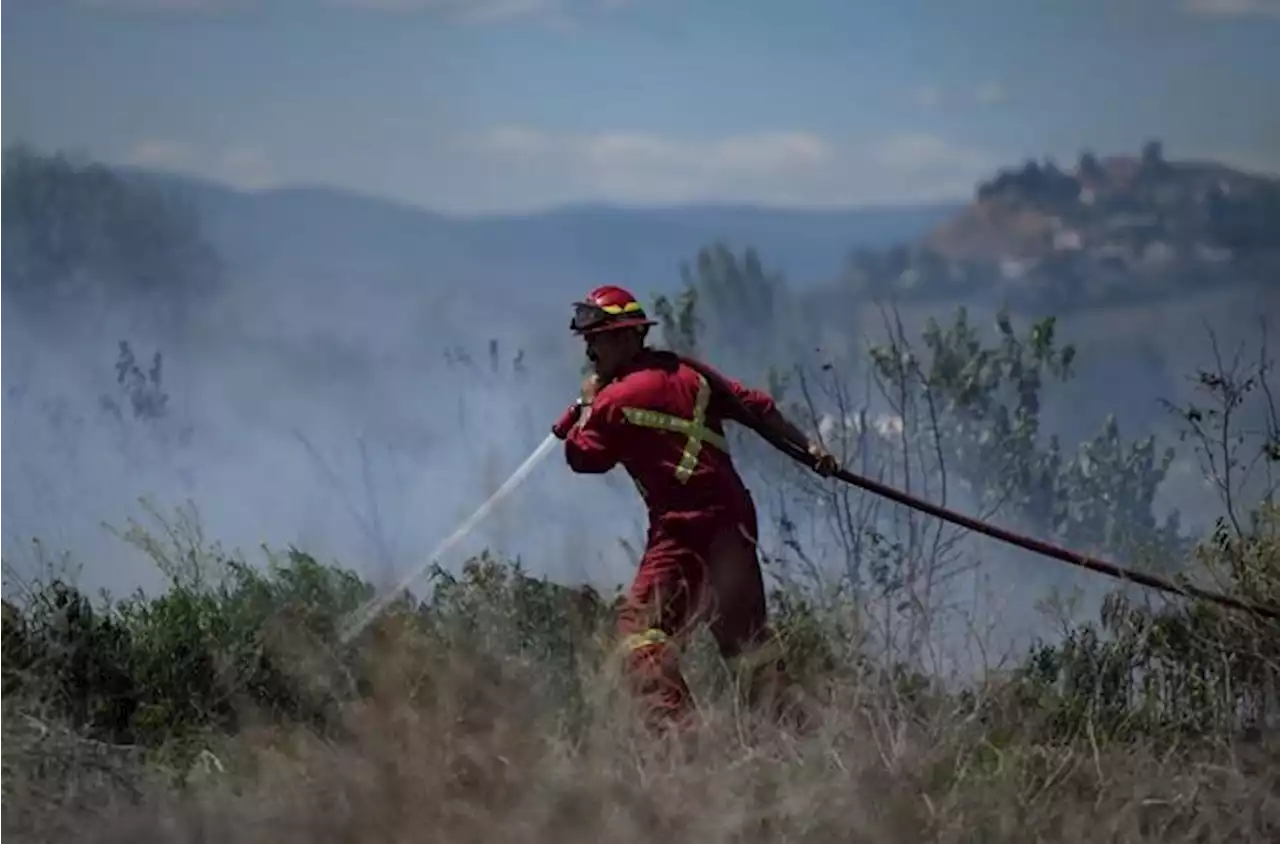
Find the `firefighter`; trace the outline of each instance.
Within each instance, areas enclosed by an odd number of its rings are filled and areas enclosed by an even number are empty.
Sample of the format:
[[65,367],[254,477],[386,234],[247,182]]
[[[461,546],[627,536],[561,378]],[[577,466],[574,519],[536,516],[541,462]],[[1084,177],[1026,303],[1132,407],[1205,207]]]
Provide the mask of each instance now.
[[781,651],[767,624],[765,592],[757,551],[757,516],[753,499],[728,455],[723,422],[749,415],[793,442],[806,443],[820,473],[828,476],[839,468],[834,458],[781,415],[770,396],[705,367],[644,345],[648,329],[655,324],[632,294],[617,286],[602,286],[576,304],[570,330],[583,337],[595,372],[585,380],[580,397],[552,427],[556,436],[564,441],[567,464],[575,473],[600,474],[620,463],[633,479],[650,513],[647,546],[617,619],[628,676],[652,727],[692,725],[691,696],[678,666],[677,647],[698,623],[707,622],[723,657],[735,667],[752,703],[779,707],[787,681]]

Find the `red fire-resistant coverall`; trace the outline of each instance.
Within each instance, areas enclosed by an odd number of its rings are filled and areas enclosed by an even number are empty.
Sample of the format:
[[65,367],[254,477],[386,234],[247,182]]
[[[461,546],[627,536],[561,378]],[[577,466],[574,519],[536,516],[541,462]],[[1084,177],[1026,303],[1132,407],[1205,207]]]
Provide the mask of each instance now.
[[[650,724],[682,723],[689,714],[689,692],[679,669],[675,644],[699,622],[707,621],[724,658],[739,665],[749,686],[770,670],[781,670],[781,655],[767,632],[764,588],[757,553],[757,518],[753,500],[728,456],[722,421],[739,415],[732,404],[714,393],[704,376],[667,353],[647,349],[597,394],[575,425],[578,408],[570,407],[552,430],[565,439],[567,464],[577,473],[605,473],[620,462],[636,484],[649,510],[648,543],[618,621],[632,686],[645,703]],[[764,415],[775,406],[769,395],[724,378],[750,413]]]

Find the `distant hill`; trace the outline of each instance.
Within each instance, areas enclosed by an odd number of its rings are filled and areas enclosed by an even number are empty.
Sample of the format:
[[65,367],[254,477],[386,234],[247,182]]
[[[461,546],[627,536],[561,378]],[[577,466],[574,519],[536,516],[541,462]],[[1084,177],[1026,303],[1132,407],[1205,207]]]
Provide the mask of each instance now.
[[479,289],[527,307],[561,299],[605,280],[629,285],[644,295],[672,289],[679,283],[679,267],[707,245],[720,241],[735,249],[754,245],[767,265],[801,288],[852,281],[863,293],[927,298],[969,296],[1041,310],[1140,302],[1211,286],[1264,283],[1280,274],[1280,178],[1241,172],[1213,162],[1168,161],[1155,141],[1135,155],[1082,156],[1071,170],[1037,161],[1000,172],[977,187],[972,203],[818,211],[708,205],[637,208],[589,205],[510,215],[454,216],[333,189],[299,188],[242,193],[206,183],[186,182],[220,251],[232,264],[263,283],[360,283],[408,289]]
[[804,286],[836,279],[853,247],[880,248],[918,238],[960,210],[957,204],[830,210],[795,210],[733,205],[696,205],[640,208],[597,205],[571,206],[535,213],[450,216],[400,203],[334,189],[290,188],[246,192],[192,179],[135,171],[134,176],[175,188],[193,199],[216,246],[230,264],[264,280],[315,278],[338,281],[356,272],[369,284],[466,286],[504,293],[534,292],[562,297],[608,281],[624,284],[644,293],[678,286],[680,263],[693,259],[699,248],[720,240],[735,249],[754,246],[792,282]]

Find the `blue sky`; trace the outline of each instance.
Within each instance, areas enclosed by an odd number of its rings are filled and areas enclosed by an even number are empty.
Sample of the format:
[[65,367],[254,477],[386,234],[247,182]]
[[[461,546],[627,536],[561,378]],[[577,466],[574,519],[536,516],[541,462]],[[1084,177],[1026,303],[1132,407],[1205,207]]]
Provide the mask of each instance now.
[[1162,138],[1171,157],[1212,157],[1254,169],[1280,171],[1280,0],[713,0],[10,0],[3,18],[3,140],[80,151],[102,159],[190,172],[249,188],[305,183],[339,186],[457,212],[521,210],[583,200],[643,204],[707,200],[814,206],[911,202],[964,196],[993,168],[1047,155],[1069,164],[1085,146],[1103,153],[1134,152],[1147,137]]

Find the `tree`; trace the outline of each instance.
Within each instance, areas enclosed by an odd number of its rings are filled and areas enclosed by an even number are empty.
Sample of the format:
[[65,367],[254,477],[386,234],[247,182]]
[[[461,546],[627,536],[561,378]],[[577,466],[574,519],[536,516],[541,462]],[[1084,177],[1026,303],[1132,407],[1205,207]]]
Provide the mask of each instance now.
[[698,339],[703,330],[704,326],[696,312],[698,293],[696,286],[687,284],[674,301],[661,294],[655,298],[654,313],[661,328],[665,345],[678,353],[691,356],[698,352]]
[[998,344],[986,344],[961,307],[947,329],[931,319],[923,333],[924,352],[918,356],[901,337],[871,350],[878,377],[894,383],[907,383],[936,407],[942,445],[957,475],[973,487],[983,506],[1000,506],[1026,525],[1071,544],[1129,552],[1137,549],[1167,551],[1179,546],[1176,514],[1161,525],[1153,517],[1155,497],[1173,458],[1172,448],[1158,454],[1152,437],[1126,444],[1113,417],[1104,421],[1102,433],[1080,445],[1074,455],[1066,454],[1056,436],[1042,436],[1042,393],[1047,379],[1064,381],[1072,377],[1075,348],[1057,345],[1053,318],[1038,319],[1019,337],[1007,312],[997,315]]
[[1160,172],[1165,168],[1166,164],[1163,153],[1163,144],[1158,140],[1150,140],[1143,144],[1141,155],[1141,162],[1144,170],[1155,172]]
[[767,271],[754,248],[746,248],[740,257],[723,244],[715,244],[699,250],[692,264],[681,265],[683,289],[674,302],[664,295],[656,298],[654,312],[663,327],[667,342],[679,350],[691,353],[697,348],[707,349],[743,362],[753,370],[762,372],[784,352],[777,342],[788,335],[789,302],[783,276]]
[[176,196],[157,187],[121,175],[98,163],[79,164],[62,154],[44,156],[20,146],[5,150],[3,170],[3,288],[5,300],[33,314],[54,315],[73,307],[94,313],[125,298],[152,311],[159,326],[179,331],[186,314],[216,287],[220,274],[220,260],[202,234],[197,214]]
[[[1275,691],[1280,680],[1280,625],[1270,620],[1207,602],[1173,600],[1149,603],[1150,593],[1130,597],[1117,590],[1106,598],[1097,621],[1070,629],[1062,643],[1037,645],[1022,672],[1038,688],[1055,690],[1038,701],[1060,730],[1123,734],[1156,729],[1193,734],[1257,730],[1273,723],[1280,710]],[[1181,405],[1165,402],[1183,423],[1184,439],[1194,443],[1201,470],[1218,494],[1224,512],[1211,534],[1179,559],[1180,576],[1256,605],[1280,606],[1280,510],[1276,508],[1274,467],[1280,460],[1280,424],[1274,399],[1273,364],[1268,356],[1264,323],[1257,358],[1248,362],[1241,350],[1231,359],[1224,358],[1214,340],[1214,365],[1194,375],[1201,400]]]
[[1079,177],[1088,182],[1096,182],[1101,180],[1104,176],[1104,171],[1096,155],[1091,151],[1086,151],[1081,154],[1079,161],[1078,168]]

